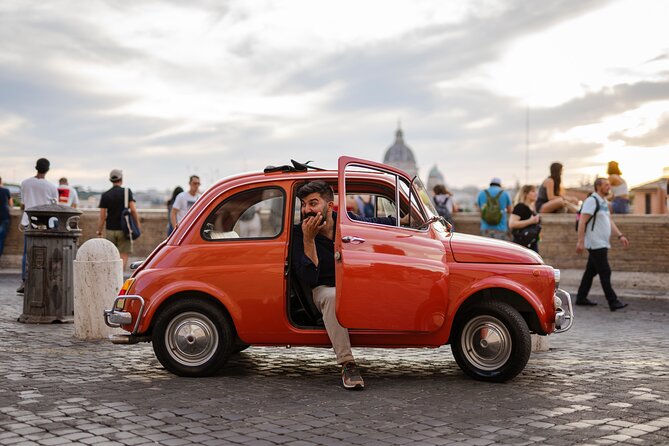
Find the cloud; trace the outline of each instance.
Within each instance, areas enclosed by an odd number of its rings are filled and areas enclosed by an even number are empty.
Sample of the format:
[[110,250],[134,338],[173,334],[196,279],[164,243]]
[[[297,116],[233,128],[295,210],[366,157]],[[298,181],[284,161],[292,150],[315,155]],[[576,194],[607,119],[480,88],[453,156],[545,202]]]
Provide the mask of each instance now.
[[656,127],[641,135],[629,136],[625,131],[613,132],[608,138],[613,141],[619,140],[624,142],[627,146],[654,148],[656,147],[669,145],[669,114],[664,114],[658,122]]

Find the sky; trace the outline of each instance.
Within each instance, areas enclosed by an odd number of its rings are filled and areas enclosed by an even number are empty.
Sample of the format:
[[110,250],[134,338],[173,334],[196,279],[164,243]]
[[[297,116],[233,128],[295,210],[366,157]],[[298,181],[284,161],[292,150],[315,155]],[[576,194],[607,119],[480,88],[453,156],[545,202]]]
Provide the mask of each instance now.
[[200,175],[206,187],[221,177],[296,160],[335,169],[338,156],[346,155],[379,161],[393,141],[399,122],[423,177],[436,165],[450,187],[486,186],[491,177],[501,177],[505,184],[540,183],[555,160],[564,164],[564,183],[571,186],[605,174],[607,161],[617,160],[630,186],[659,178],[669,163],[669,7],[665,0],[556,0],[543,2],[503,0],[442,1],[438,0],[332,1],[107,0],[27,2],[20,0],[0,1],[0,175],[4,182],[18,182],[34,173],[35,159],[46,156],[51,162],[50,180],[66,175],[72,184],[106,190],[110,169],[124,169],[125,184],[136,190],[153,188],[164,190],[186,185],[190,173]]

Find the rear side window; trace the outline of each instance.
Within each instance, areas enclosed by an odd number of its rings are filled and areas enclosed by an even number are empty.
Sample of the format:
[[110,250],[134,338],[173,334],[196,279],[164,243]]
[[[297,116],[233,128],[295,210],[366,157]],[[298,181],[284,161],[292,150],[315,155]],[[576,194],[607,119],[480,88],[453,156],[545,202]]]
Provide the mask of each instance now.
[[274,238],[281,234],[283,225],[285,204],[285,194],[283,190],[275,187],[249,190],[235,194],[224,201],[207,218],[201,230],[202,237],[206,240],[245,239]]

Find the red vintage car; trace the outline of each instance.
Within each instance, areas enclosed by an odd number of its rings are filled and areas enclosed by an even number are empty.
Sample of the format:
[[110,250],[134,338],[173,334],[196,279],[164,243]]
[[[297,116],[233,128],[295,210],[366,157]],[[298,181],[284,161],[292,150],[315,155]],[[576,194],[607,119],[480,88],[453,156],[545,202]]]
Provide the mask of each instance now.
[[112,343],[124,344],[152,341],[156,356],[166,369],[180,376],[206,376],[218,372],[230,356],[250,346],[330,346],[330,342],[311,297],[311,290],[296,279],[290,260],[293,226],[300,223],[300,203],[295,190],[307,181],[324,180],[333,187],[338,208],[347,210],[347,204],[362,199],[373,216],[395,216],[396,227],[354,220],[348,212],[337,212],[335,244],[336,317],[349,330],[352,346],[393,348],[450,346],[457,363],[467,375],[484,381],[505,381],[522,372],[531,354],[531,333],[545,335],[569,330],[574,320],[569,294],[558,288],[560,272],[544,263],[538,254],[517,244],[453,232],[435,210],[422,182],[388,165],[342,156],[336,171],[317,169],[299,163],[226,178],[209,188],[189,211],[173,234],[156,248],[125,283],[112,308],[103,315],[108,326],[121,327],[130,334],[112,336]]

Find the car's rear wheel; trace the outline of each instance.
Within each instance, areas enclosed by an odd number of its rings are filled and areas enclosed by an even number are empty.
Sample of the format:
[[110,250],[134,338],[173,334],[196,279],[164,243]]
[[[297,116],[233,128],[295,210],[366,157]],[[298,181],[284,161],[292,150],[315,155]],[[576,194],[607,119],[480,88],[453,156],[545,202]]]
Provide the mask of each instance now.
[[484,302],[471,307],[460,317],[454,329],[454,335],[451,345],[453,354],[460,368],[468,375],[478,380],[500,382],[506,381],[514,377],[523,370],[529,359],[531,352],[531,338],[527,324],[520,314],[513,307],[501,302]]
[[224,365],[232,352],[234,338],[232,325],[228,318],[213,303],[202,300],[185,299],[174,303],[157,317],[152,336],[152,340],[154,351],[158,359],[167,370],[177,375],[190,377],[207,376],[214,374]]

